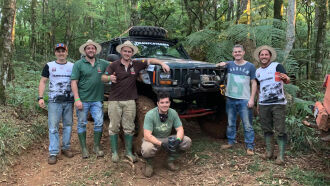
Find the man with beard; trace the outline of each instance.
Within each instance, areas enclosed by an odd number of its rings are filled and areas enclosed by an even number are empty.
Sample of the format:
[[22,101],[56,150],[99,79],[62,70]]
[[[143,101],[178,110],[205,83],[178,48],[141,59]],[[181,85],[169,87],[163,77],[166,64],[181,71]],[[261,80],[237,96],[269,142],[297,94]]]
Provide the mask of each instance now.
[[110,119],[111,117],[109,128],[112,156],[112,162],[119,162],[118,149],[118,134],[121,124],[124,132],[126,156],[131,162],[136,162],[136,158],[132,152],[132,143],[135,126],[134,122],[136,113],[136,106],[135,101],[138,97],[136,83],[140,71],[146,68],[150,64],[157,64],[162,66],[164,72],[169,72],[170,70],[169,66],[157,59],[136,60],[132,60],[132,57],[138,52],[138,48],[129,41],[125,41],[124,43],[116,47],[116,51],[121,54],[121,58],[118,60],[112,63],[107,67],[105,75],[102,76],[102,81],[107,82],[111,81],[112,82],[109,94],[109,101],[108,112]]
[[277,134],[277,140],[279,151],[275,163],[279,165],[284,164],[284,158],[285,148],[287,140],[287,136],[285,126],[286,101],[284,93],[283,84],[284,82],[286,84],[290,82],[290,78],[286,74],[284,66],[277,62],[273,62],[276,58],[276,51],[270,46],[265,45],[257,48],[254,53],[253,57],[259,62],[261,67],[257,69],[256,74],[256,78],[260,85],[259,102],[258,108],[260,117],[261,126],[264,132],[265,141],[266,145],[266,152],[263,157],[266,159],[270,159],[273,158],[274,145],[273,141],[274,129]]
[[[47,81],[49,80],[48,112],[49,143],[49,151],[48,164],[56,164],[57,160],[57,156],[59,153],[60,146],[59,141],[60,141],[59,132],[59,124],[62,118],[63,127],[62,144],[61,152],[65,157],[71,158],[74,156],[70,149],[70,144],[72,127],[73,123],[73,110],[72,112],[73,95],[71,91],[71,86],[63,86],[65,84],[70,85],[70,78],[72,70],[73,63],[67,61],[68,50],[66,44],[60,43],[55,45],[55,52],[56,60],[47,63],[44,68],[42,72],[42,76],[40,80],[39,88],[39,92],[38,103],[41,108],[45,108],[45,102],[43,96]],[[61,86],[55,86],[60,84]]]
[[224,62],[217,64],[217,66],[226,66],[227,68],[228,74],[226,90],[226,109],[228,117],[228,123],[227,132],[228,144],[222,145],[221,148],[226,149],[231,148],[234,144],[236,140],[236,120],[238,113],[243,123],[244,131],[244,135],[246,147],[246,151],[247,155],[254,155],[254,130],[252,124],[252,109],[254,105],[254,101],[255,97],[257,84],[255,78],[255,66],[251,63],[243,59],[245,53],[244,49],[242,45],[234,45],[232,54],[234,58],[234,61]]
[[101,77],[109,63],[101,59],[96,58],[95,55],[100,53],[101,47],[98,43],[88,40],[87,42],[80,46],[79,50],[81,54],[85,56],[81,59],[75,62],[72,73],[71,79],[71,83],[72,89],[74,96],[74,104],[77,110],[76,111],[78,119],[77,131],[80,144],[82,152],[82,158],[88,158],[89,154],[88,150],[86,146],[86,129],[88,112],[90,112],[92,117],[94,121],[94,147],[93,149],[97,157],[103,157],[104,154],[100,146],[100,141],[102,137],[103,121],[103,107],[102,102],[104,99],[104,85],[101,80]]

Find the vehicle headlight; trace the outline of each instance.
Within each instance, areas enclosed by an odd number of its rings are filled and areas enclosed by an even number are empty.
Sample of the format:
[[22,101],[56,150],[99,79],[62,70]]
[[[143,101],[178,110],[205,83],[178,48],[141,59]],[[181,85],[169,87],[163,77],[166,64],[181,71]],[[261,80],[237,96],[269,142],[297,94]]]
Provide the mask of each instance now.
[[168,73],[161,72],[159,76],[161,80],[166,79],[171,79],[171,75],[172,74]]

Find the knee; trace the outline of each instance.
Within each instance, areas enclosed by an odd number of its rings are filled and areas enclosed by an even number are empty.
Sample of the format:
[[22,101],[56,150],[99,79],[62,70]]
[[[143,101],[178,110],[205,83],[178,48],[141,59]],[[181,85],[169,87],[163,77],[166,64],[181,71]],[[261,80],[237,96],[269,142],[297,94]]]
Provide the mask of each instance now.
[[190,148],[192,144],[192,142],[191,138],[187,137],[189,136],[184,136],[182,143],[180,145],[180,150],[186,150]]
[[49,131],[50,134],[54,134],[58,133],[58,128],[54,127],[55,128],[50,128]]
[[148,158],[153,157],[156,155],[157,149],[152,143],[147,142],[143,142],[142,144],[141,153],[144,158]]

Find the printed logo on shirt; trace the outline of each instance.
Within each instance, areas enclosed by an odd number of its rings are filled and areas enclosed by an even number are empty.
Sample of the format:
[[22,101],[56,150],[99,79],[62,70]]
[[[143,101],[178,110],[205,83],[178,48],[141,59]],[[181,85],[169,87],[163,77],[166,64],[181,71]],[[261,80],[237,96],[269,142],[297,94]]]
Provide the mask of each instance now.
[[240,67],[233,67],[229,69],[229,72],[232,72],[237,71],[235,72],[239,71],[247,75],[249,75],[250,71],[248,69]]
[[52,70],[52,72],[55,72],[56,71],[56,67],[53,67]]
[[131,67],[130,70],[132,75],[135,75],[134,67]]
[[98,65],[97,70],[98,73],[102,73],[101,68],[100,70],[100,65],[99,67]]

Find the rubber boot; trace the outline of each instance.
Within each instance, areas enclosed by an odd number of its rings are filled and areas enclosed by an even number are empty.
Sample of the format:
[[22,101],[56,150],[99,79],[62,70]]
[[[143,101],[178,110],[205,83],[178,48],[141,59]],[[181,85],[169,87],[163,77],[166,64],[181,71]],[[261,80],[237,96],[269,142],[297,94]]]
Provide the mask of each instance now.
[[175,171],[179,170],[179,167],[175,165],[174,161],[178,158],[179,154],[177,153],[171,153],[168,155],[167,164],[167,168],[171,171]]
[[153,175],[153,171],[152,158],[146,158],[146,162],[145,167],[144,176],[149,178],[150,177]]
[[112,155],[112,162],[116,162],[115,163],[119,161],[118,150],[118,134],[113,134],[115,135],[110,135],[110,140]]
[[263,154],[263,159],[271,159],[273,157],[274,149],[273,134],[269,133],[265,133],[264,137],[265,139],[266,151],[264,155]]
[[125,134],[125,144],[126,156],[130,161],[134,163],[135,161],[136,163],[137,159],[133,154],[132,151],[133,135],[127,134]]
[[94,149],[93,147],[94,153],[95,153],[97,157],[102,157],[104,156],[104,152],[101,150],[100,143],[102,136],[102,132],[94,132]]
[[88,150],[86,146],[86,132],[81,132],[83,133],[78,133],[78,137],[80,144],[82,152],[82,158],[84,159],[89,158],[89,154]]
[[279,165],[283,165],[285,163],[284,161],[284,157],[286,145],[287,137],[285,136],[278,136],[277,143],[278,141],[279,152],[277,158],[275,162],[275,164]]

